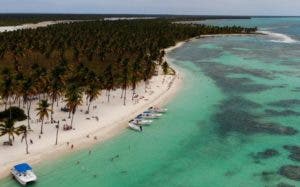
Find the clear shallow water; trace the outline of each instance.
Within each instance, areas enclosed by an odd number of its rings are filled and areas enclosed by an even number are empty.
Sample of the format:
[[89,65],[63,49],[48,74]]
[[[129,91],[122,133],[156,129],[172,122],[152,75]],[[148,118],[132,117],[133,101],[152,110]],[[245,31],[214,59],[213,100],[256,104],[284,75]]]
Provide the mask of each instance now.
[[[65,187],[69,186],[78,187],[84,186],[89,187],[101,186],[105,187],[126,186],[170,186],[191,187],[195,186],[216,187],[232,187],[275,186],[281,182],[300,186],[299,182],[287,179],[277,174],[278,169],[284,164],[300,164],[287,158],[289,154],[282,146],[292,144],[300,145],[300,135],[276,135],[269,131],[263,132],[258,128],[249,128],[254,120],[256,124],[273,123],[282,126],[289,126],[300,131],[300,116],[296,113],[300,111],[300,106],[287,101],[282,106],[273,102],[299,99],[300,89],[300,45],[296,43],[286,43],[274,42],[267,36],[236,37],[217,37],[203,39],[191,42],[169,54],[176,64],[184,69],[186,75],[184,87],[173,101],[168,105],[169,111],[164,117],[145,129],[144,133],[137,133],[127,130],[118,137],[94,147],[91,156],[86,149],[53,162],[47,162],[35,168],[40,180],[32,186],[43,187]],[[261,152],[269,148],[276,149],[280,155],[267,159],[254,159],[251,155]],[[265,27],[271,28],[281,22],[275,19],[257,20],[258,26],[263,22]],[[12,187],[18,186],[12,179],[6,179],[0,182],[0,187]],[[296,20],[284,20],[284,24],[288,26],[290,21],[292,31]],[[293,115],[277,115],[284,110],[294,111]],[[251,20],[238,20],[246,24],[254,24]],[[268,176],[263,176],[261,172],[271,172]],[[289,36],[289,33],[281,32]]]

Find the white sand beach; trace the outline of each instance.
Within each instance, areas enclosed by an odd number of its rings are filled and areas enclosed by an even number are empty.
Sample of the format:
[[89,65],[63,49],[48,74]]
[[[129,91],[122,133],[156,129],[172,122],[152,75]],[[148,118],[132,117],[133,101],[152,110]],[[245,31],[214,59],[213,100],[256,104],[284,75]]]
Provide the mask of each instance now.
[[[136,93],[140,96],[137,103],[131,100],[132,93],[131,89],[127,91],[127,103],[125,107],[123,104],[123,99],[120,98],[121,94],[121,90],[119,89],[111,92],[111,99],[109,104],[104,90],[100,97],[91,104],[90,114],[85,114],[87,107],[84,97],[84,103],[78,107],[77,111],[74,117],[74,121],[73,126],[76,130],[63,131],[62,126],[65,124],[70,124],[70,120],[67,112],[62,112],[60,109],[66,105],[62,100],[54,109],[54,120],[60,120],[60,127],[58,137],[58,145],[55,145],[56,133],[55,124],[50,124],[50,119],[46,120],[46,124],[44,124],[44,133],[39,139],[40,127],[40,123],[36,122],[37,118],[35,109],[37,106],[37,101],[32,104],[31,117],[31,126],[33,130],[28,136],[28,140],[32,140],[33,144],[29,143],[29,150],[30,154],[27,155],[25,151],[25,142],[21,142],[21,137],[16,137],[13,146],[4,146],[1,144],[9,138],[5,136],[0,137],[0,178],[6,177],[9,173],[9,170],[14,164],[22,162],[28,162],[31,164],[36,164],[44,160],[49,160],[54,159],[61,155],[81,149],[86,148],[94,144],[102,142],[126,130],[128,125],[128,121],[152,106],[161,106],[167,103],[176,93],[181,88],[183,76],[179,70],[171,64],[177,73],[175,76],[169,75],[166,76],[162,75],[154,76],[150,81],[149,88],[145,94],[145,86],[143,82],[139,83]],[[185,42],[179,42],[176,46],[168,48],[164,51],[169,52],[174,49],[181,46]],[[17,122],[17,125],[27,125],[27,121]],[[5,109],[2,106],[1,110]],[[73,144],[73,149],[70,148]]]
[[56,21],[45,21],[37,23],[31,23],[19,25],[13,26],[0,26],[0,33],[2,32],[6,32],[18,30],[23,29],[35,29],[41,27],[45,27],[56,24],[63,23],[67,23],[81,21],[79,20],[60,20]]

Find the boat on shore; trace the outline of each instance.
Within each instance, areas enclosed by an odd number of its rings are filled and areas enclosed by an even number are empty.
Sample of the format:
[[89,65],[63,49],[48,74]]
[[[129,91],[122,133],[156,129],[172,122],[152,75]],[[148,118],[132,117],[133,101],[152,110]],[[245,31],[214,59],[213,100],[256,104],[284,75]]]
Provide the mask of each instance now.
[[163,115],[161,114],[148,111],[145,112],[141,114],[144,119],[156,119],[161,117]]
[[143,115],[139,115],[132,121],[136,124],[141,125],[150,125],[153,121],[154,120],[145,119],[141,116]]
[[25,186],[29,183],[34,182],[37,180],[37,177],[32,170],[32,168],[29,164],[25,163],[23,163],[21,164],[15,165],[11,170],[11,172],[13,176],[21,185]]
[[168,109],[163,109],[155,107],[150,107],[149,109],[141,114],[140,114],[135,118],[130,121],[129,122],[129,127],[134,130],[137,131],[143,131],[142,126],[147,125],[149,125],[154,121],[150,119],[155,119],[160,118],[163,114],[161,113],[165,113],[167,110]]
[[148,108],[149,113],[150,112],[157,113],[166,113],[168,109],[166,108],[152,107]]
[[142,126],[135,124],[133,120],[129,121],[129,127],[134,130],[137,131],[142,132],[143,130]]

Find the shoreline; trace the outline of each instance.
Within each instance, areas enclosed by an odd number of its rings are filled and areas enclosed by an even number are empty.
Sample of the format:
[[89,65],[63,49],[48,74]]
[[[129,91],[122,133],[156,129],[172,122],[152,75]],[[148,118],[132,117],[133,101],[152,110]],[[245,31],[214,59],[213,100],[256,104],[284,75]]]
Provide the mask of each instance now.
[[[99,123],[104,123],[99,126],[85,127],[90,129],[71,131],[75,133],[68,137],[68,132],[60,131],[58,145],[54,146],[54,137],[47,132],[50,125],[44,125],[45,133],[40,140],[34,140],[35,144],[33,146],[40,143],[35,150],[31,150],[31,145],[29,145],[29,150],[30,154],[26,155],[25,152],[25,146],[19,142],[20,137],[16,137],[15,145],[11,147],[6,147],[1,145],[0,150],[1,159],[0,160],[0,180],[10,175],[10,168],[17,163],[28,162],[33,165],[39,164],[43,161],[53,161],[56,159],[83,149],[86,149],[98,144],[102,143],[124,132],[128,126],[128,121],[152,106],[164,106],[174,98],[182,86],[183,78],[184,76],[177,66],[168,60],[167,54],[175,49],[180,47],[188,41],[182,41],[184,42],[179,42],[174,46],[164,49],[166,52],[165,58],[173,69],[177,72],[174,76],[167,75],[165,85],[171,84],[170,89],[166,90],[167,86],[160,86],[163,88],[158,88],[162,81],[164,76],[162,75],[152,77],[150,81],[150,86],[155,88],[151,89],[151,92],[158,92],[148,96],[149,100],[143,100],[139,103],[135,105],[131,104],[131,93],[128,91],[127,98],[128,106],[123,106],[121,101],[119,104],[115,103],[108,103],[108,110],[119,108],[114,112],[118,114],[118,110],[124,112],[113,119],[112,121],[104,120],[100,117]],[[84,114],[78,114],[76,113],[74,119],[75,122],[77,118],[81,117],[81,121],[86,120]],[[118,89],[111,95],[117,95],[115,100],[120,100],[118,93],[122,91]],[[74,149],[70,149],[67,145],[67,141],[74,145]],[[38,132],[34,127],[34,134],[30,134],[28,140],[33,135],[37,136]],[[138,86],[142,91],[144,86],[141,81]],[[93,122],[84,121],[81,127]],[[103,100],[107,100],[104,93],[100,96]],[[39,129],[39,124],[30,124],[38,129]],[[100,104],[100,110],[104,110],[104,106]],[[2,141],[6,140],[6,136],[0,138]],[[61,134],[66,134],[63,140],[59,140],[63,138]],[[75,125],[79,129],[79,125]],[[97,137],[96,141],[93,137]],[[83,105],[80,109],[86,106]],[[24,124],[24,121],[19,123]],[[33,113],[31,117],[35,116]],[[51,139],[51,141],[44,139]]]
[[26,23],[18,25],[8,26],[0,26],[0,33],[5,32],[10,32],[18,30],[27,29],[36,29],[40,27],[46,27],[52,25],[64,23],[67,23],[78,22],[82,20],[58,20],[56,21],[45,21],[34,23]]
[[[168,58],[168,54],[172,51],[183,46],[184,44],[207,37],[212,37],[229,36],[235,34],[223,34],[221,35],[203,35],[191,38],[184,41],[177,42],[175,45],[164,49],[166,54],[165,54],[164,58],[169,64],[176,71],[176,75],[172,76],[168,75],[168,81],[166,84],[172,82],[171,88],[166,90],[162,88],[155,90],[158,94],[146,101],[136,104],[139,106],[129,106],[131,110],[129,112],[127,106],[123,107],[122,102],[117,107],[115,103],[111,103],[105,104],[110,105],[109,110],[113,110],[118,107],[125,109],[121,115],[112,121],[107,120],[103,122],[105,127],[90,127],[89,131],[85,131],[81,132],[75,131],[73,135],[59,141],[58,145],[54,146],[54,140],[50,145],[50,147],[44,147],[38,149],[38,151],[33,151],[28,155],[25,154],[25,146],[22,145],[22,155],[13,160],[9,155],[4,155],[1,151],[6,152],[0,149],[0,155],[3,155],[12,160],[8,161],[4,158],[0,158],[0,180],[6,177],[10,174],[9,169],[15,164],[22,162],[30,162],[30,164],[35,165],[40,163],[45,160],[48,161],[52,161],[63,156],[73,153],[80,150],[89,148],[93,146],[104,142],[124,132],[128,126],[128,121],[152,106],[164,106],[174,98],[182,86],[184,78],[184,74],[180,67],[173,63],[173,59]],[[156,87],[158,86],[157,82],[161,83],[163,79],[163,75],[151,77],[150,82],[156,82]],[[67,145],[67,141],[74,145],[74,149],[70,149]],[[140,82],[138,86],[141,89],[145,88],[143,82]],[[116,90],[112,95],[121,93],[121,90]],[[98,105],[103,111],[103,101]],[[100,96],[105,100],[106,98],[105,93]],[[81,115],[81,122],[87,116]],[[79,114],[75,114],[74,122],[78,117]],[[130,98],[131,93],[127,93],[127,97]],[[6,163],[1,163],[1,160],[6,160]],[[81,125],[82,126],[87,125],[89,122],[83,121],[87,124]],[[131,103],[131,98],[126,101]],[[240,37],[246,34],[238,34]],[[51,136],[51,141],[55,139]],[[97,136],[97,140],[92,138]],[[98,122],[102,123],[101,118]],[[10,155],[16,155],[14,152]],[[85,103],[83,103],[82,107],[84,107]],[[32,113],[31,117],[35,116]],[[80,134],[75,135],[76,132]],[[114,112],[118,114],[118,111]],[[89,138],[86,138],[88,134]],[[49,140],[47,145],[49,146]],[[117,98],[116,100],[121,100]],[[30,145],[29,150],[30,152]]]

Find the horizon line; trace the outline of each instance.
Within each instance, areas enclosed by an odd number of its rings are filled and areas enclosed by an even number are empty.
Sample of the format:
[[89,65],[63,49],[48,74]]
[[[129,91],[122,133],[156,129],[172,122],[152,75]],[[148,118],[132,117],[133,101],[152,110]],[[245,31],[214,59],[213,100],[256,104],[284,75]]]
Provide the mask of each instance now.
[[250,15],[240,15],[220,14],[176,14],[168,13],[170,14],[152,13],[144,13],[146,14],[138,13],[91,13],[81,12],[83,13],[71,12],[73,13],[60,12],[54,13],[56,12],[0,12],[0,15],[7,14],[33,14],[40,15],[44,14],[53,15],[60,15],[58,14],[65,15],[126,15],[143,16],[147,15],[151,16],[155,15],[160,16],[201,16],[213,17],[211,16],[230,17],[300,17],[300,15],[254,15],[256,14]]

